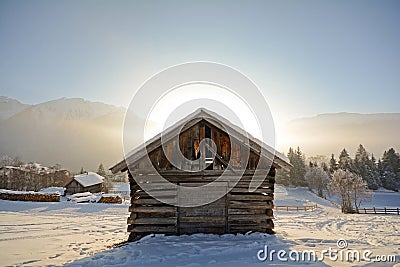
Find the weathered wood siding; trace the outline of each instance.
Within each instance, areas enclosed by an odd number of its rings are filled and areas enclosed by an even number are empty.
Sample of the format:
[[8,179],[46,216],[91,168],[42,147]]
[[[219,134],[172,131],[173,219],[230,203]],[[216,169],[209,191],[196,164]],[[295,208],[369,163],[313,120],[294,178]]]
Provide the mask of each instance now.
[[[179,147],[183,155],[190,160],[194,160],[199,158],[200,153],[204,153],[204,151],[197,151],[198,144],[205,138],[204,129],[208,126],[211,130],[211,138],[216,145],[217,153],[222,159],[220,161],[218,156],[213,165],[213,170],[220,170],[224,169],[223,162],[229,162],[231,159],[232,166],[236,168],[243,168],[245,167],[250,170],[254,170],[258,164],[260,159],[259,155],[252,151],[250,151],[248,162],[245,160],[247,155],[243,152],[248,150],[242,142],[233,138],[229,138],[228,134],[222,130],[208,122],[203,120],[180,133],[179,137],[174,138],[162,147],[159,147],[149,153],[149,157],[155,169],[159,171],[178,169],[168,161],[166,155],[166,153],[170,159],[175,153],[174,148]],[[147,169],[150,167],[147,160],[140,160],[135,164],[134,169]],[[264,158],[260,163],[260,167],[269,166],[269,165]],[[205,166],[197,166],[200,169]],[[178,166],[182,168],[183,166]]]
[[[139,175],[135,181],[130,173],[131,193],[131,205],[129,211],[132,213],[128,219],[128,231],[134,233],[132,237],[146,235],[152,233],[175,234],[210,233],[222,234],[225,233],[244,233],[250,231],[257,231],[271,233],[274,227],[273,222],[273,215],[274,181],[275,171],[273,170],[268,173],[264,173],[266,178],[259,189],[253,192],[248,192],[252,171],[247,172],[235,186],[225,196],[214,202],[204,206],[198,207],[178,207],[165,204],[151,197],[140,188],[140,183],[151,183],[151,175]],[[190,175],[174,171],[165,172],[163,176],[172,182],[179,182],[180,185],[189,186],[200,186],[207,182],[213,181],[213,176],[217,174],[215,171],[207,171],[207,170],[195,175]],[[163,196],[167,196],[178,202],[178,192],[173,190],[166,191],[159,187],[155,186],[152,190],[162,192]],[[139,185],[135,182],[139,180]],[[207,175],[211,172],[212,176]]]
[[102,191],[102,184],[92,185],[93,186],[84,187],[75,180],[72,180],[71,182],[66,185],[66,194],[70,194],[81,193],[86,192],[97,193]]
[[[165,151],[160,147],[155,148],[149,155],[152,164],[163,177],[173,183],[185,186],[199,186],[213,181],[226,170],[226,163],[230,161],[237,168],[246,168],[245,173],[231,191],[217,201],[201,207],[185,208],[165,204],[153,198],[141,189],[140,183],[152,183],[150,169],[145,160],[139,160],[130,169],[129,177],[131,190],[131,205],[129,209],[131,214],[128,220],[128,231],[131,232],[130,241],[151,233],[175,234],[210,233],[222,234],[227,233],[244,233],[251,231],[273,233],[273,208],[275,173],[275,167],[269,168],[269,162],[253,151],[250,151],[249,160],[245,160],[246,154],[242,153],[248,148],[239,140],[231,138],[221,129],[206,121],[202,120],[181,132],[178,137],[169,141],[165,146]],[[206,137],[206,126],[211,130],[211,138],[216,145],[217,158],[212,165],[212,169],[194,172],[188,172],[180,171],[167,160],[166,153],[171,157],[174,153],[174,147],[178,147],[187,159],[192,160],[199,158],[199,153],[205,153],[199,150],[198,144]],[[264,179],[262,185],[255,192],[249,192],[249,185],[256,167],[263,169],[259,177]],[[160,192],[178,203],[178,192],[171,190],[167,191],[155,185],[152,189]],[[224,180],[226,193],[232,180],[228,178]],[[194,168],[201,168],[205,166],[194,166]]]

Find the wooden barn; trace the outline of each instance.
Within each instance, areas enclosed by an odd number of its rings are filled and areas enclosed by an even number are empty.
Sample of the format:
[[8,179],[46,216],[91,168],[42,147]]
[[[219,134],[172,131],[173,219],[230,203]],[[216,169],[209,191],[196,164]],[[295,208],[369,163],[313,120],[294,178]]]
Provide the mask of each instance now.
[[[291,166],[287,158],[253,137],[238,127],[213,112],[203,109],[199,109],[167,129],[162,133],[167,143],[161,144],[161,134],[154,137],[141,146],[135,149],[123,160],[109,169],[114,173],[128,171],[131,193],[130,216],[127,221],[130,234],[130,241],[136,240],[147,234],[156,233],[178,235],[182,234],[205,233],[223,234],[228,233],[244,233],[251,231],[273,233],[273,208],[275,173],[276,168],[290,168]],[[152,197],[143,190],[144,184],[152,183],[154,175],[152,168],[144,158],[148,155],[154,168],[164,178],[172,183],[184,186],[199,186],[212,182],[225,171],[234,179],[237,174],[234,168],[240,168],[244,171],[239,181],[229,192],[228,188],[230,178],[224,180],[225,192],[221,198],[209,204],[197,207],[187,207],[166,204]],[[211,138],[216,145],[214,158],[205,157],[205,162],[200,162],[200,166],[192,165],[190,171],[183,171],[169,162],[164,152],[172,154],[174,147],[180,149],[185,158],[192,160],[198,159],[201,153],[207,153],[204,149],[199,152],[199,145],[204,138]],[[249,191],[249,186],[258,165],[257,176],[263,180],[262,185],[252,192]],[[170,197],[179,203],[178,190],[168,190],[154,186],[154,190],[161,190],[164,197]],[[242,151],[247,151],[246,162],[241,162],[243,158]],[[227,162],[231,162],[230,168]]]
[[92,172],[76,175],[65,185],[66,189],[65,193],[68,194],[73,194],[78,193],[89,192],[94,193],[101,192],[103,188],[104,177],[101,176],[96,173]]

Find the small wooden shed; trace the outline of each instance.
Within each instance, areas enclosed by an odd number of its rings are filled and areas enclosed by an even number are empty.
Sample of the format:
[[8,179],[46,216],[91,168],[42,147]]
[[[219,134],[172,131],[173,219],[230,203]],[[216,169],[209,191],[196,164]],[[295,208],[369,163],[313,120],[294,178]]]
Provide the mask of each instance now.
[[65,185],[66,189],[65,193],[67,194],[71,194],[87,192],[96,193],[101,192],[103,188],[104,177],[101,176],[96,173],[92,172],[76,175]]
[[[162,134],[166,139],[167,144],[161,145],[161,134],[154,137],[141,146],[133,150],[128,157],[109,169],[114,173],[128,171],[131,196],[130,216],[127,221],[130,234],[130,241],[136,240],[145,235],[152,233],[171,234],[175,235],[199,233],[212,233],[216,234],[235,233],[245,233],[249,231],[256,231],[268,233],[273,233],[273,208],[275,173],[276,168],[290,168],[290,163],[285,156],[269,147],[246,132],[215,113],[204,109],[199,109],[163,132]],[[152,170],[144,158],[148,155],[151,160],[152,165],[162,177],[173,183],[184,186],[198,186],[212,182],[225,171],[229,173],[233,179],[236,174],[234,170],[227,169],[227,161],[233,163],[233,167],[245,169],[239,181],[233,188],[219,199],[209,204],[198,207],[182,207],[178,205],[168,205],[153,198],[143,190],[144,183],[152,183]],[[199,150],[199,143],[205,138],[211,138],[216,145],[214,158],[206,158],[209,166],[204,170],[205,162],[190,171],[183,171],[176,167],[168,161],[162,146],[166,147],[167,154],[173,153],[174,147],[178,147],[186,159],[194,160],[199,158],[199,153],[205,153]],[[257,176],[263,179],[261,186],[253,192],[249,192],[249,186],[258,165]],[[179,192],[169,190],[161,193],[175,199]],[[242,151],[250,151],[246,156],[247,162],[242,161],[243,157]],[[163,190],[158,187],[153,190]],[[230,181],[226,181],[227,188]]]

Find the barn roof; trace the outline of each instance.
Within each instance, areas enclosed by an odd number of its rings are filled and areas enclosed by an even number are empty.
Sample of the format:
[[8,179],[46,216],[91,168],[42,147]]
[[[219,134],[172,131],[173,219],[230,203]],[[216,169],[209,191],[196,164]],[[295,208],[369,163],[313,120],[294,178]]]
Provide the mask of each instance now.
[[104,177],[101,176],[96,173],[92,172],[88,172],[88,173],[77,175],[75,175],[73,179],[75,180],[84,187],[86,187],[94,185],[103,183]]
[[163,132],[156,135],[141,145],[137,147],[127,154],[125,158],[109,169],[114,173],[121,171],[126,171],[128,165],[133,165],[149,153],[161,145],[161,135],[163,136],[163,140],[166,141],[170,140],[181,132],[189,128],[202,120],[204,120],[219,128],[224,131],[227,129],[233,137],[240,141],[244,144],[249,146],[252,150],[258,153],[263,157],[274,162],[275,167],[289,169],[291,165],[287,157],[270,146],[259,140],[253,136],[216,113],[203,108],[200,108],[166,129]]

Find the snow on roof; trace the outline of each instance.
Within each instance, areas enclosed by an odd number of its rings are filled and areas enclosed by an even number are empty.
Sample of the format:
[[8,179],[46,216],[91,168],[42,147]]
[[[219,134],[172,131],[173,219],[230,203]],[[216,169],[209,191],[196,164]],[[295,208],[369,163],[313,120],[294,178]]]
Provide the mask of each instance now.
[[[216,113],[204,108],[199,108],[199,109],[180,120],[160,133],[151,138],[128,153],[123,160],[115,164],[115,165],[109,169],[114,173],[121,171],[125,171],[129,166],[134,164],[153,150],[162,145],[160,136],[165,135],[165,141],[171,140],[174,136],[178,135],[183,128],[184,125],[188,125],[188,122],[196,122],[196,119],[200,119],[205,120],[217,127],[221,129],[229,129],[229,135],[234,137],[238,140],[242,140],[243,144],[256,150],[258,154],[264,157],[268,160],[272,160],[279,167],[288,169],[292,166],[288,158],[283,154],[277,151],[272,147],[266,144],[262,141],[254,137],[238,126]],[[249,143],[244,140],[250,140],[254,144]],[[147,147],[153,144],[155,145],[150,149]]]
[[61,187],[46,187],[48,188],[43,188],[38,191],[41,193],[58,193],[62,195],[64,195],[65,188]]
[[98,184],[103,183],[104,177],[101,176],[96,173],[92,172],[88,172],[88,173],[77,175],[74,176],[74,180],[75,180],[84,187],[86,187]]

